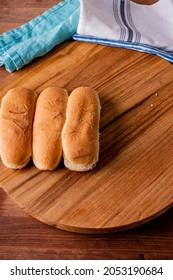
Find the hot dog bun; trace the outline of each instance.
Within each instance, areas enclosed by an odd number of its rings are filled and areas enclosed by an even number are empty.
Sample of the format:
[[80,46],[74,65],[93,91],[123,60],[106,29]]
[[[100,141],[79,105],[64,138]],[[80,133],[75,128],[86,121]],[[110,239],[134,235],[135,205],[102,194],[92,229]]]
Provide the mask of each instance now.
[[33,161],[35,165],[38,169],[45,170],[54,170],[58,165],[62,156],[62,138],[61,136],[62,130],[65,120],[66,109],[68,97],[67,91],[65,89],[54,87],[49,87],[42,91],[38,98],[35,113],[33,125]]
[[73,171],[87,171],[94,168],[98,160],[99,156],[99,131],[100,109],[100,103],[98,95],[96,91],[92,88],[83,86],[75,89],[70,95],[68,100],[66,116],[66,121],[62,133],[62,141],[63,149],[64,165],[68,168]]
[[31,157],[32,145],[32,125],[35,106],[37,95],[35,91],[25,88],[20,87],[9,90],[2,100],[0,115],[0,151],[1,159],[4,165],[10,168],[15,169],[20,169],[24,167],[29,161]]

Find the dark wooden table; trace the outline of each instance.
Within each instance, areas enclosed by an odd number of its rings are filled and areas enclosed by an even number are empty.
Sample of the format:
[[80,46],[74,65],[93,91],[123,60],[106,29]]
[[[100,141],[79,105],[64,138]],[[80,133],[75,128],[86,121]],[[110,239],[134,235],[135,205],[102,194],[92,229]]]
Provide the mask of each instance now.
[[[25,214],[6,194],[0,187],[0,259],[96,259],[100,260],[103,259],[173,259],[173,208],[154,220],[138,228],[124,232],[106,235],[82,235],[59,230],[44,224]],[[25,1],[16,0],[12,1],[8,0],[0,0],[0,7],[1,11],[0,18],[0,33],[18,26],[28,21],[59,2],[55,0],[47,1],[41,0],[31,1],[23,0]],[[2,66],[0,69],[0,88],[5,80],[10,75]]]

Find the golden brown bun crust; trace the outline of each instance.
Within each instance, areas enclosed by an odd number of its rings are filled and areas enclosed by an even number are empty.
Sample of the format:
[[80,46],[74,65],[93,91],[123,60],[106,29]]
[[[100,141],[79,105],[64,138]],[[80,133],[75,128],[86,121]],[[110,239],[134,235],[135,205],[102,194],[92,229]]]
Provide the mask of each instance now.
[[72,92],[69,98],[67,107],[66,120],[63,130],[63,144],[64,162],[65,166],[72,170],[81,171],[85,171],[93,168],[98,160],[99,150],[99,131],[100,109],[100,103],[99,98],[97,92],[93,89],[89,87],[79,87]]
[[65,117],[68,97],[67,91],[65,89],[54,87],[49,87],[42,91],[38,98],[36,106],[34,121],[33,126],[33,161],[37,168],[44,170],[51,170],[55,169],[58,165],[60,161],[62,154],[62,140],[61,135],[63,126],[65,121]]
[[28,162],[30,160],[32,147],[32,125],[35,106],[37,95],[35,91],[25,88],[20,87],[9,90],[2,100],[1,106],[0,119],[0,153],[2,161],[6,166],[10,168],[19,169],[25,166]]

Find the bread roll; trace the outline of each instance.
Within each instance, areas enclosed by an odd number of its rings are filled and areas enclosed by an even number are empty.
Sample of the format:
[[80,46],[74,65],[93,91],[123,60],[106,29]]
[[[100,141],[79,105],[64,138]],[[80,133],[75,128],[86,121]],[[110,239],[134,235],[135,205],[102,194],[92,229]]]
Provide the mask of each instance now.
[[0,117],[0,153],[3,164],[6,166],[13,169],[20,169],[24,167],[29,161],[31,157],[32,145],[31,146],[32,138],[32,125],[35,106],[37,95],[35,91],[25,88],[20,87],[9,90],[2,100],[1,106]]
[[100,103],[98,95],[95,90],[89,87],[79,87],[72,92],[68,100],[67,110],[66,115],[66,121],[63,129],[62,136],[64,163],[66,167],[73,171],[87,171],[94,168],[98,160],[99,156],[99,131],[100,109]]
[[49,87],[42,91],[38,98],[35,113],[33,127],[33,161],[36,167],[41,170],[54,170],[58,165],[62,156],[62,138],[61,136],[62,130],[65,120],[66,109],[68,97],[67,90],[55,87]]

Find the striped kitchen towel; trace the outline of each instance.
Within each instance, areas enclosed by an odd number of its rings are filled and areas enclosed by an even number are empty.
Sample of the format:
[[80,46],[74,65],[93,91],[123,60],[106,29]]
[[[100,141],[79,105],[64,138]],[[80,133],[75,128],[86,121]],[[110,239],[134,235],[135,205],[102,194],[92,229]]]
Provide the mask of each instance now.
[[157,55],[172,63],[173,63],[173,0],[163,0],[153,1],[154,4],[148,5],[140,5],[140,1],[124,0],[80,0],[80,17],[77,32],[73,37],[75,40],[84,41],[112,46],[132,49]]

